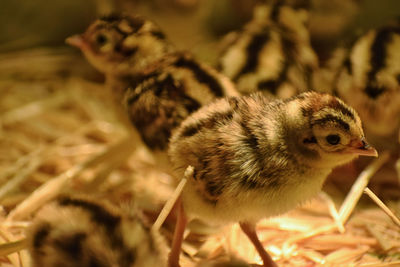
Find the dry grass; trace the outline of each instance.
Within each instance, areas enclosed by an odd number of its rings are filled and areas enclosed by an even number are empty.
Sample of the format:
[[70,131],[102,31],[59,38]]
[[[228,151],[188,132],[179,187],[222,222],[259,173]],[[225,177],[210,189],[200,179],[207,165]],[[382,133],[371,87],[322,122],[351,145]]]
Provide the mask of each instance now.
[[[157,168],[157,163],[126,124],[121,121],[114,109],[107,92],[100,83],[95,83],[79,77],[78,72],[93,77],[90,70],[72,71],[69,63],[81,60],[63,51],[42,50],[25,54],[16,54],[11,57],[0,57],[0,70],[4,70],[0,80],[0,237],[0,266],[29,266],[29,256],[25,248],[24,231],[39,208],[62,192],[70,192],[97,195],[118,205],[133,205],[142,210],[154,221],[161,208],[173,194],[170,176]],[[266,247],[281,266],[400,266],[400,241],[399,226],[380,208],[370,202],[370,206],[354,209],[369,180],[388,158],[383,155],[360,175],[360,179],[344,202],[341,198],[336,204],[344,203],[338,211],[333,201],[326,195],[322,195],[306,205],[283,216],[260,222],[258,226],[259,234]],[[260,263],[257,253],[236,225],[215,230],[195,224],[187,235],[184,245],[185,255],[182,259],[183,266],[248,266],[243,262]],[[171,215],[161,229],[166,238],[171,238],[175,218]],[[399,210],[395,201],[391,209]]]

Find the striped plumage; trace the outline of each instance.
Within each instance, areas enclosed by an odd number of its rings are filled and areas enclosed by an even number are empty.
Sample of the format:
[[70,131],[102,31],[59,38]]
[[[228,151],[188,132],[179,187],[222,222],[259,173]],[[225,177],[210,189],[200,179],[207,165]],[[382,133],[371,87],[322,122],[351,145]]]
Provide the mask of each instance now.
[[[90,62],[99,70],[105,73],[108,86],[113,89],[118,100],[125,108],[132,122],[139,131],[144,141],[151,149],[160,150],[166,149],[171,132],[186,117],[201,106],[208,103],[219,97],[239,95],[232,84],[227,78],[208,66],[199,62],[188,53],[177,51],[168,41],[157,26],[150,21],[139,17],[121,16],[114,15],[95,21],[84,34],[70,38],[68,42],[79,47]],[[97,41],[100,36],[109,36],[108,42],[101,44],[100,49]]]
[[198,62],[189,55],[181,53],[177,53],[168,55],[168,62],[158,64],[159,67],[149,73],[141,76],[140,78],[128,76],[119,78],[119,83],[117,87],[124,88],[121,101],[127,112],[132,122],[139,131],[144,141],[151,149],[162,150],[166,149],[171,132],[190,114],[195,111],[200,107],[213,101],[214,99],[228,95],[236,95],[238,94],[229,80],[207,66]]
[[331,92],[341,98],[358,112],[364,124],[366,135],[371,142],[380,149],[388,149],[392,150],[399,146],[392,145],[397,142],[397,135],[400,128],[400,26],[392,25],[370,30],[355,40],[347,47],[341,47],[336,50],[331,59],[327,67],[321,69],[318,76],[321,80],[316,80],[315,86],[318,88],[323,88],[324,91]]
[[277,0],[275,4],[261,5],[255,8],[253,19],[241,30],[227,35],[224,48],[219,59],[219,69],[235,82],[239,91],[246,94],[259,90],[265,93],[276,95],[281,98],[286,98],[309,89],[312,81],[312,73],[318,66],[318,59],[310,44],[307,22],[308,12],[302,8],[295,8]]
[[359,113],[364,123],[367,132],[372,135],[384,137],[396,136],[400,125],[400,26],[385,26],[383,27],[371,30],[359,38],[351,48],[347,57],[334,82],[334,89],[338,96],[354,107]]
[[247,96],[222,99],[202,108],[185,120],[171,138],[169,154],[174,167],[178,170],[177,177],[181,177],[188,164],[194,167],[193,179],[188,180],[182,194],[183,207],[189,218],[199,218],[211,223],[225,223],[229,222],[254,223],[263,218],[283,213],[308,199],[319,191],[325,179],[334,167],[347,163],[360,155],[376,156],[376,151],[366,143],[360,121],[356,112],[337,98],[326,94],[307,92],[285,100],[270,100],[260,93]]
[[80,197],[63,197],[59,198],[41,209],[28,230],[29,249],[34,267],[137,267],[165,266],[166,257],[165,246],[161,237],[154,234],[138,217],[129,215],[116,208],[102,202]]

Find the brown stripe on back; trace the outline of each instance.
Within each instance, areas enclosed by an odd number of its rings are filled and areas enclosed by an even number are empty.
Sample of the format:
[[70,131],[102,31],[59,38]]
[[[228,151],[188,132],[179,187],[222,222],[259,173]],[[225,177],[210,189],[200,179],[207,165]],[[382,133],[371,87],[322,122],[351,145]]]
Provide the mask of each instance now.
[[375,99],[377,98],[387,90],[384,87],[380,86],[371,85],[374,83],[367,85],[364,90],[365,92],[370,98]]
[[160,80],[159,77],[150,78],[146,81],[142,81],[140,85],[133,89],[129,87],[127,90],[124,104],[128,110],[129,116],[132,122],[138,130],[141,135],[144,142],[152,149],[163,149],[167,147],[171,132],[174,129],[185,119],[187,115],[192,113],[200,108],[201,104],[185,93],[185,89],[182,84],[176,82],[170,74]]
[[46,239],[50,233],[52,228],[50,224],[48,223],[42,223],[39,228],[40,229],[37,229],[34,236],[33,237],[33,248],[36,249],[40,249],[44,243]]
[[350,58],[351,57],[347,57],[343,63],[344,68],[346,69],[349,75],[353,75],[353,69],[351,68],[353,68]]
[[270,18],[272,22],[279,22],[279,18],[282,5],[283,7],[284,1],[277,1],[273,6],[273,7],[270,14]]
[[246,49],[247,58],[246,63],[240,71],[232,78],[234,81],[238,79],[241,75],[252,72],[256,69],[259,62],[260,53],[262,49],[268,41],[269,41],[270,37],[268,32],[261,32],[261,33],[254,35],[252,40],[251,41],[248,45]]
[[376,85],[376,74],[382,69],[386,66],[387,54],[387,46],[389,42],[393,39],[393,34],[400,34],[400,27],[386,27],[379,29],[376,35],[371,47],[371,55],[370,62],[371,68],[367,75],[368,79],[367,81],[367,85],[365,89],[366,94],[372,98],[375,99],[382,94],[385,90],[385,88]]
[[243,140],[246,145],[247,145],[256,153],[258,153],[259,145],[257,136],[255,135],[251,129],[247,126],[245,121],[242,120],[240,124],[241,127],[245,137],[247,137]]
[[222,86],[216,78],[202,68],[198,63],[193,60],[183,57],[181,57],[173,64],[177,67],[189,69],[195,76],[198,82],[204,84],[208,86],[210,90],[215,96],[220,97],[224,96],[224,90]]
[[205,128],[208,129],[212,129],[217,124],[224,124],[232,120],[233,116],[233,110],[230,109],[224,112],[218,112],[211,114],[206,118],[200,120],[194,124],[186,125],[182,131],[180,135],[182,137],[188,137],[193,136],[203,129]]
[[[121,252],[120,256],[118,260],[119,262],[119,266],[124,267],[129,267],[133,266],[136,261],[137,256],[137,252],[136,248],[128,249],[129,248],[124,248]],[[139,247],[142,244],[138,244]]]
[[75,199],[66,197],[63,197],[58,200],[59,206],[71,206],[78,207],[82,209],[87,211],[91,216],[92,220],[99,225],[103,225],[109,233],[114,232],[116,227],[119,225],[121,218],[110,213],[104,208],[100,205],[83,200],[79,199]]
[[90,215],[92,222],[100,226],[103,226],[106,231],[106,235],[108,236],[110,241],[110,245],[114,248],[124,248],[124,243],[121,234],[117,231],[121,221],[121,217],[112,214],[107,210],[103,207],[98,204],[87,201],[80,199],[75,199],[67,197],[63,197],[58,200],[58,204],[61,206],[70,206],[80,208],[87,211]]
[[394,33],[400,33],[400,28],[396,27],[384,27],[378,31],[372,44],[371,49],[371,57],[370,59],[371,69],[368,74],[368,79],[372,81],[375,77],[376,73],[384,67],[386,63],[387,52],[386,49],[388,44],[392,39]]
[[161,79],[155,75],[160,75],[156,72],[143,78],[143,80],[135,82],[136,81],[132,82],[132,86],[126,87],[125,91],[126,99],[124,99],[124,104],[128,107],[134,105],[146,92],[151,91],[160,99],[169,99],[172,101],[176,101],[183,104],[187,110],[191,113],[195,111],[201,107],[200,103],[185,93],[183,86],[177,84],[171,74],[169,74]]
[[111,248],[121,252],[118,259],[119,266],[124,267],[129,267],[135,259],[134,255],[127,255],[133,251],[126,247],[124,241],[123,237],[119,229],[119,226],[121,222],[121,217],[118,216],[111,213],[106,209],[100,205],[92,202],[80,199],[76,199],[67,197],[63,197],[58,200],[58,204],[61,206],[70,206],[80,208],[87,211],[90,215],[93,222],[98,225],[104,227],[105,231],[105,236],[109,239],[109,244]]
[[82,257],[83,255],[83,243],[85,240],[87,236],[87,234],[83,232],[78,232],[71,235],[72,234],[65,234],[61,236],[54,240],[54,245],[62,251],[67,254],[73,258],[78,259]]
[[196,123],[194,124],[188,125],[185,127],[184,128],[180,135],[182,137],[188,137],[193,136],[200,131],[200,130],[202,126],[200,123]]

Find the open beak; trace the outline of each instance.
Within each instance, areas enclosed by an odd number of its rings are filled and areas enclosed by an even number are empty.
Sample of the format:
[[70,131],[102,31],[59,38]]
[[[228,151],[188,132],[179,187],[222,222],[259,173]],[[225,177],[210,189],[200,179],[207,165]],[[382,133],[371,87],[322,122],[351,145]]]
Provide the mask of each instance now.
[[86,43],[82,35],[75,35],[71,36],[66,39],[66,43],[72,46],[76,47],[80,49],[84,49],[82,48],[86,47]]
[[347,152],[352,153],[359,155],[366,156],[370,156],[377,157],[378,155],[378,153],[376,149],[371,146],[366,142],[364,138],[360,139],[362,140],[354,140],[351,142],[350,142],[349,146],[346,150]]

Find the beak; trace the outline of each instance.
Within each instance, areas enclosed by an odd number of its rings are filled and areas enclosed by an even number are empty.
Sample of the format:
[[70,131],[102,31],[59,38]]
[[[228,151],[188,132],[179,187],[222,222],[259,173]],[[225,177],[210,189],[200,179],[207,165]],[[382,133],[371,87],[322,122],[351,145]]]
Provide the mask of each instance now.
[[66,43],[72,46],[76,47],[80,49],[83,49],[86,45],[86,41],[85,43],[84,39],[82,35],[74,35],[72,36],[71,36],[66,39]]
[[371,146],[366,142],[364,138],[360,139],[362,140],[355,140],[351,141],[347,150],[347,152],[352,153],[359,155],[366,156],[370,156],[377,157],[378,155],[378,153],[376,149]]

